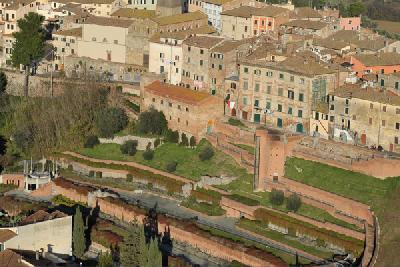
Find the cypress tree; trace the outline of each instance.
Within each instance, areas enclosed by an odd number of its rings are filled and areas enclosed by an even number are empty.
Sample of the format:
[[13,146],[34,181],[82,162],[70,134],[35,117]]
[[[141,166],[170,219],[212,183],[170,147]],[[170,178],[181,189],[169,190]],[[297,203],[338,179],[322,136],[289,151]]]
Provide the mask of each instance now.
[[74,256],[78,258],[82,258],[84,254],[86,247],[85,248],[85,243],[84,226],[82,214],[78,206],[77,205],[76,210],[74,217],[73,232],[73,252]]
[[157,239],[151,239],[149,245],[148,252],[148,256],[147,267],[162,267],[162,254],[160,250],[159,251],[158,243]]
[[145,239],[144,230],[143,225],[138,225],[136,221],[130,225],[129,229],[129,233],[124,239],[124,241],[121,247],[120,254],[120,262],[122,267],[141,267],[146,266],[147,260],[147,247]]
[[100,253],[99,257],[99,261],[97,266],[100,267],[113,267],[113,260],[111,254],[108,252],[104,253]]

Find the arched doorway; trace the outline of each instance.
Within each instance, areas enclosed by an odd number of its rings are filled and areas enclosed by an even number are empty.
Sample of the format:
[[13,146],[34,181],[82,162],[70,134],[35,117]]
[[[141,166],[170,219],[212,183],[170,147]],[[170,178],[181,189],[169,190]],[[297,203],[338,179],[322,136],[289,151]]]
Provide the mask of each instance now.
[[301,133],[303,133],[304,128],[303,130],[303,124],[299,123],[296,125],[296,132]]
[[231,116],[236,117],[236,110],[234,107],[231,111]]

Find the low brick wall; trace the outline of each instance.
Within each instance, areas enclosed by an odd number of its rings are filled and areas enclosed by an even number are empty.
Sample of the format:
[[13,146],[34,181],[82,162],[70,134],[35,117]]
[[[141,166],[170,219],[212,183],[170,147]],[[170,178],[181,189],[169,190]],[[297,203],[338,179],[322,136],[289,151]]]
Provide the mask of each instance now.
[[12,184],[23,190],[25,187],[25,179],[24,174],[3,174],[1,175],[0,176],[0,183],[5,184]]
[[242,143],[248,145],[254,145],[254,131],[251,129],[245,130],[239,127],[230,125],[224,122],[218,121],[216,121],[214,127],[213,132],[227,136],[235,138],[235,139],[238,143]]
[[246,205],[234,200],[230,199],[226,197],[222,197],[220,203],[221,207],[226,211],[226,216],[230,217],[239,218],[243,216],[246,218],[250,219],[254,219],[254,211],[260,206],[255,206],[253,207]]

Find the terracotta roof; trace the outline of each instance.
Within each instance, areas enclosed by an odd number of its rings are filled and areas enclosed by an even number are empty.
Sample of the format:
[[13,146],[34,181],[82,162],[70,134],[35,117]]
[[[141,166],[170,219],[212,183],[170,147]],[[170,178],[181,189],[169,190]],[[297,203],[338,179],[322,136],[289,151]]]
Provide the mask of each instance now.
[[17,253],[9,249],[3,250],[5,251],[0,252],[0,266],[9,267],[7,266],[18,267],[27,267],[32,266],[25,263],[21,262],[21,256]]
[[183,42],[183,43],[189,46],[192,46],[196,47],[209,49],[220,43],[224,40],[222,37],[210,36],[193,36],[188,38]]
[[184,31],[170,32],[166,32],[155,34],[151,39],[152,42],[159,42],[161,37],[162,38],[170,38],[179,40],[183,40],[187,38],[192,35],[201,34],[212,34],[217,32],[217,31],[214,27],[207,25],[197,28]]
[[112,17],[116,17],[121,18],[119,17],[126,18],[140,18],[138,19],[152,18],[156,16],[156,14],[154,10],[147,10],[141,9],[143,10],[138,9],[126,8],[121,8],[111,14]]
[[133,21],[131,20],[122,19],[114,18],[103,17],[95,16],[91,16],[83,23],[86,24],[93,24],[103,26],[117,27],[124,28],[129,28],[133,23]]
[[59,12],[68,11],[75,14],[79,15],[87,13],[86,10],[85,10],[81,8],[81,4],[71,3],[67,3],[67,4],[60,7],[56,9],[54,9],[55,12]]
[[238,17],[250,18],[253,16],[257,16],[274,17],[280,15],[281,13],[288,12],[288,10],[287,9],[273,6],[268,6],[263,8],[259,8],[247,6],[243,6],[236,8],[222,12],[221,15],[224,15]]
[[373,102],[389,104],[389,105],[400,106],[400,97],[394,93],[388,90],[373,88],[369,87],[365,88],[361,88],[361,84],[345,84],[335,90],[333,94],[336,96],[344,98],[356,98],[366,100]]
[[186,13],[174,15],[170,16],[153,18],[152,20],[158,24],[160,26],[182,23],[190,21],[206,19],[209,17],[200,11],[195,11],[197,12]]
[[332,40],[328,38],[323,39],[317,38],[313,40],[313,44],[316,46],[318,46],[322,47],[336,50],[340,50],[346,47],[347,46],[351,46],[347,42],[339,40]]
[[54,33],[54,35],[71,36],[78,37],[82,37],[82,28],[80,27],[78,28],[73,28],[71,29],[58,31]]
[[361,62],[366,66],[387,66],[400,65],[400,54],[396,53],[379,53],[375,54],[357,54],[352,56]]
[[328,25],[327,23],[322,22],[318,21],[302,20],[292,20],[294,21],[290,21],[282,25],[289,27],[293,27],[307,29],[319,30],[322,29]]
[[192,105],[199,105],[205,100],[213,97],[207,93],[195,91],[193,90],[178,86],[162,83],[160,81],[156,81],[146,86],[145,85],[145,90],[157,95]]
[[18,235],[14,232],[8,229],[0,229],[0,243],[6,242],[7,241],[13,238],[14,237]]
[[235,40],[226,40],[219,44],[213,48],[212,47],[212,52],[225,53],[234,50],[240,46],[247,43],[250,44],[250,43],[255,40],[252,38],[247,38],[249,39]]
[[54,219],[58,218],[62,218],[68,216],[64,213],[59,211],[55,211],[51,213],[49,213],[43,210],[38,210],[38,211],[31,215],[25,218],[22,222],[22,224],[28,224],[45,221]]
[[313,9],[309,7],[298,7],[300,8],[295,8],[290,14],[290,18],[298,19],[309,18],[322,18],[322,16],[318,11]]
[[384,37],[374,33],[373,34],[369,33],[362,33],[354,31],[349,31],[341,30],[331,35],[326,39],[329,41],[337,41],[346,42],[354,48],[359,48],[373,51],[377,51],[383,48],[387,45],[395,42],[395,40]]

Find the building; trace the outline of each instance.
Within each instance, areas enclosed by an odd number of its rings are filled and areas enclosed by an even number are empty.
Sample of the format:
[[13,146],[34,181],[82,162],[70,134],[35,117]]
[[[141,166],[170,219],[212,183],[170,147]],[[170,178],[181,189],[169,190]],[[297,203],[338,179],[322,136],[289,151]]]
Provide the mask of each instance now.
[[347,131],[358,144],[377,147],[380,146],[389,151],[400,152],[400,96],[388,90],[365,87],[364,89],[360,84],[345,84],[330,94],[329,101],[329,111],[330,121],[332,129],[342,129]]
[[221,37],[207,36],[193,36],[186,39],[183,43],[183,50],[182,77],[181,81],[184,86],[191,89],[211,93],[210,89],[211,81],[209,76],[210,62],[210,50],[225,40]]
[[379,53],[375,54],[358,54],[350,56],[351,69],[355,72],[357,76],[361,78],[363,75],[372,73],[375,74],[388,74],[400,71],[400,54],[396,53]]
[[50,213],[40,210],[35,213],[25,218],[16,227],[6,227],[0,228],[0,251],[8,249],[13,249],[35,251],[40,251],[58,254],[66,256],[72,256],[72,216],[68,216],[61,212],[57,211]]
[[141,19],[152,18],[156,16],[156,14],[155,10],[138,9],[126,8],[121,8],[117,10],[110,15],[111,17],[121,19]]
[[242,6],[234,9],[225,11],[221,13],[222,27],[222,36],[235,40],[240,40],[246,38],[250,38],[271,31],[276,31],[280,25],[289,21],[289,10],[284,8],[269,6],[261,8],[257,8],[248,6]]
[[208,34],[216,32],[215,28],[208,26],[204,26],[202,27],[191,30],[175,32],[168,32],[160,34],[160,37],[156,36],[149,41],[149,72],[153,72],[157,74],[167,73],[167,82],[176,85],[181,85],[182,70],[183,54],[182,49],[183,41],[191,35],[200,34]]
[[340,27],[342,30],[353,31],[359,31],[361,28],[361,17],[352,17],[342,18],[342,16],[339,20]]
[[329,23],[321,21],[303,20],[293,20],[288,22],[281,25],[281,28],[285,34],[296,34],[305,36],[310,35],[316,37],[325,38],[327,37],[336,31],[339,30],[339,26],[335,23]]
[[263,124],[276,128],[280,128],[289,132],[310,133],[310,127],[309,123],[312,112],[318,104],[326,100],[326,96],[336,88],[338,83],[342,83],[346,74],[337,66],[319,63],[310,58],[296,57],[290,57],[283,61],[277,62],[242,60],[240,67],[240,81],[238,97],[236,101],[237,105],[236,116],[242,119],[256,123]]
[[144,87],[144,96],[142,105],[145,111],[152,108],[163,112],[168,122],[168,127],[181,133],[184,133],[188,136],[195,136],[196,140],[199,140],[204,137],[207,132],[212,130],[215,120],[223,116],[223,109],[224,103],[223,99],[213,96],[203,92],[198,92],[181,87],[167,84],[157,81],[156,81]]
[[158,31],[161,33],[170,32],[183,31],[190,30],[206,26],[208,25],[207,16],[203,13],[199,11],[191,13],[180,14],[169,16],[161,17],[157,17],[152,19],[158,26]]
[[323,16],[320,14],[318,10],[308,7],[297,7],[291,12],[290,13],[290,20],[304,20],[315,21],[319,21],[323,19]]
[[386,74],[378,74],[378,78],[377,78],[379,86],[389,89],[394,89],[400,96],[400,72],[394,72],[396,73]]
[[182,13],[186,13],[188,9],[188,1],[186,0],[157,0],[156,12],[158,16],[170,16],[177,15]]
[[54,57],[55,61],[55,70],[63,70],[65,62],[64,61],[66,56],[76,55],[78,52],[78,41],[80,41],[82,37],[82,27],[74,28],[66,30],[61,30],[54,33],[52,37],[53,39],[52,43],[54,48],[55,53]]

